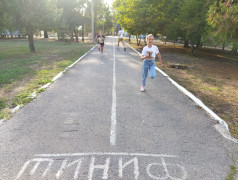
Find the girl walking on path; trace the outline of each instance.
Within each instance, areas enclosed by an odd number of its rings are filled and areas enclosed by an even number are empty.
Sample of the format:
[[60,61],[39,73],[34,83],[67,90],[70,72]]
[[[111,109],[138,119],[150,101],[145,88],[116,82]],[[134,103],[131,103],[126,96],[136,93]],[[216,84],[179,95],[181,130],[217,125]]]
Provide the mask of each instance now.
[[149,74],[151,79],[155,78],[156,74],[155,67],[155,59],[156,55],[158,56],[160,63],[158,64],[162,65],[162,63],[161,56],[159,50],[157,46],[153,45],[154,40],[154,36],[151,34],[149,34],[146,39],[148,45],[143,48],[141,56],[141,60],[143,60],[142,73],[142,82],[141,91],[143,92],[145,91],[146,81],[147,75],[149,70]]
[[99,54],[100,52],[103,53],[104,43],[105,37],[102,33],[101,30],[97,36],[96,35],[95,41],[97,41],[98,45],[98,46]]

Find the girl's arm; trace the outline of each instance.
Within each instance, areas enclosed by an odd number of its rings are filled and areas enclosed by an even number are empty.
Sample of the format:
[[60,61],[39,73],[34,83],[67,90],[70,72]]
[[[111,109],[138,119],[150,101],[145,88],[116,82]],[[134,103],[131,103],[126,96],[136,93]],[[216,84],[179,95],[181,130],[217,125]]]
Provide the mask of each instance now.
[[159,63],[161,66],[162,64],[161,54],[159,53],[157,54],[160,62]]

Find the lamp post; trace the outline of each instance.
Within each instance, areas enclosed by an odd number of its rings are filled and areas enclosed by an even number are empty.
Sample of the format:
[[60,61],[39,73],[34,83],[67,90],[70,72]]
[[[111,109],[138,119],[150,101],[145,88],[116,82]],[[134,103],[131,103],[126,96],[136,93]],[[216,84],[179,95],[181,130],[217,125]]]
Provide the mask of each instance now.
[[94,13],[93,0],[91,0],[91,15],[92,29],[92,43],[96,42],[94,40],[95,37],[94,32]]

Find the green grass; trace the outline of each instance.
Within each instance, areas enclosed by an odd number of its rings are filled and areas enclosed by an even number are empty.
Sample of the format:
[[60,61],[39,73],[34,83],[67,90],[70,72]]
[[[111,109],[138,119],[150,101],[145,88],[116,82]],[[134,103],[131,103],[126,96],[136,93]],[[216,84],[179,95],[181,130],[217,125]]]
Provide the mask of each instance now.
[[210,87],[205,85],[204,84],[201,88],[205,90],[211,91],[214,92],[218,92],[222,90],[218,87]]
[[0,101],[0,110],[5,108],[7,106],[6,101],[5,99],[1,98]]
[[51,82],[52,78],[71,64],[84,54],[94,46],[94,44],[88,43],[73,43],[65,46],[63,42],[51,40],[35,40],[36,53],[29,53],[28,40],[15,40],[0,40],[0,89],[8,93],[13,91],[19,87],[18,82],[23,82],[22,80],[26,81],[23,88],[16,94],[13,97],[9,96],[3,99],[0,93],[0,118],[8,119],[10,117],[9,113],[9,109],[21,104],[25,104],[31,101],[32,99],[28,97],[31,93],[35,91],[39,93],[45,90],[42,89],[38,90],[41,86]]
[[0,120],[3,119],[9,119],[11,115],[10,116],[10,111],[6,109],[2,110],[0,112]]
[[230,167],[230,172],[228,176],[227,175],[226,180],[235,180],[234,177],[237,172],[236,167],[232,165]]
[[30,97],[29,99],[30,93],[24,92],[21,93],[15,96],[14,100],[13,101],[13,105],[17,105],[29,103],[32,99]]
[[[27,75],[32,75],[36,72],[35,70],[35,66],[48,65],[49,61],[54,60],[60,60],[67,59],[67,62],[72,62],[76,60],[80,56],[89,50],[93,45],[91,44],[80,44],[78,43],[66,45],[62,42],[56,41],[36,40],[35,45],[37,52],[33,54],[34,53],[29,53],[29,49],[27,40],[1,40],[0,43],[0,87],[6,84],[12,83],[12,82],[24,79]],[[64,67],[63,64],[59,67]]]

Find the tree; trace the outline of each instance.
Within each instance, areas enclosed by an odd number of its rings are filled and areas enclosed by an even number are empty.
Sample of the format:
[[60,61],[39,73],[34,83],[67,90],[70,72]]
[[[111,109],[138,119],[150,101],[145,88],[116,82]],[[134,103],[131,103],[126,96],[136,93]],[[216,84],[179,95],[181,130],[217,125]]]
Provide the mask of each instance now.
[[201,46],[201,42],[206,29],[206,16],[208,9],[208,5],[206,0],[198,0],[200,1],[194,0],[184,0],[181,4],[179,11],[178,20],[181,24],[181,31],[183,32],[183,36],[185,40],[190,40],[191,44],[192,45],[190,54],[192,55],[196,55]]
[[44,9],[47,2],[47,0],[10,0],[13,1],[12,5],[16,7],[17,7],[14,16],[16,19],[18,15],[18,24],[25,28],[27,33],[30,51],[31,52],[35,52],[34,39],[34,32],[39,26],[39,22],[40,24],[41,20],[45,14]]
[[[172,15],[168,13],[168,8],[170,13],[173,10],[177,11],[176,5],[178,5],[178,1],[172,0],[116,0],[113,5],[117,12],[117,18],[119,23],[131,34],[136,35],[137,39],[137,45],[141,44],[139,39],[138,41],[138,36],[141,34],[146,34],[151,33],[155,35],[155,37],[158,33],[166,35],[169,32],[171,36],[172,30],[178,24],[174,24],[172,28],[168,24],[174,21],[176,14]],[[170,5],[172,2],[174,8]],[[172,35],[175,36],[177,35]]]
[[160,23],[165,27],[160,29],[160,33],[166,36],[168,40],[177,41],[178,37],[183,37],[183,34],[181,26],[182,26],[180,20],[179,22],[178,16],[180,12],[180,8],[183,1],[184,0],[165,0],[163,4],[161,10],[163,13],[163,23]]
[[99,14],[99,17],[97,22],[98,26],[98,29],[96,30],[102,30],[104,34],[105,33],[109,33],[112,29],[113,25],[113,17],[112,13],[109,8],[110,7],[104,6],[103,8],[103,12]]
[[117,13],[116,18],[118,19],[118,23],[122,26],[123,26],[125,30],[126,30],[131,34],[136,35],[137,40],[137,44],[138,46],[140,45],[141,37],[140,35],[142,34],[146,34],[149,30],[149,26],[147,26],[147,22],[148,24],[151,20],[148,18],[146,17],[149,17],[149,10],[148,12],[147,10],[148,14],[145,14],[146,8],[146,3],[143,4],[142,1],[138,0],[116,0],[113,5]]
[[20,29],[17,22],[18,16],[13,16],[13,12],[15,12],[15,7],[13,6],[11,1],[3,0],[0,3],[0,17],[1,15],[0,24],[0,32],[5,32],[7,29],[11,35],[12,38],[13,36],[13,32]]
[[44,11],[45,11],[44,15],[41,20],[40,27],[44,32],[44,38],[48,38],[48,31],[56,30],[58,26],[61,14],[63,13],[57,8],[57,4],[58,0],[48,0],[45,5]]
[[73,39],[74,34],[76,38],[76,42],[78,42],[78,35],[79,27],[83,25],[85,22],[85,17],[83,16],[83,12],[82,10],[86,1],[84,0],[59,0],[58,2],[58,6],[60,9],[61,7],[63,11],[60,22],[61,26],[59,28],[62,34],[70,34],[72,41]]
[[1,2],[0,0],[0,18],[1,16],[0,21],[0,32],[3,32],[5,26],[6,18],[6,11],[3,10],[6,9],[6,5],[7,1],[6,0],[2,0]]
[[233,43],[233,46],[230,54],[237,55],[238,41],[238,1],[232,0],[216,0],[209,8],[209,9],[207,21],[208,23],[211,27],[214,34],[214,37],[218,37],[218,41],[220,41],[224,44],[225,42],[229,42],[229,41]]
[[[103,28],[106,33],[110,32],[113,26],[113,15],[109,7],[105,4],[103,0],[93,0],[94,8],[94,24],[95,30],[94,34],[95,34],[100,31],[103,31]],[[89,0],[88,0],[86,4],[87,4],[85,10],[85,14],[84,16],[89,19],[91,19],[91,4]],[[85,31],[90,32],[92,32],[91,21],[87,20],[89,21],[85,21]]]
[[46,17],[49,13],[50,8],[47,8],[48,4],[52,2],[57,2],[53,0],[9,0],[6,6],[6,10],[8,17],[10,20],[7,25],[4,26],[8,28],[9,29],[16,28],[16,29],[25,31],[28,37],[30,52],[35,52],[34,39],[34,33],[37,29],[41,28],[42,23]]

